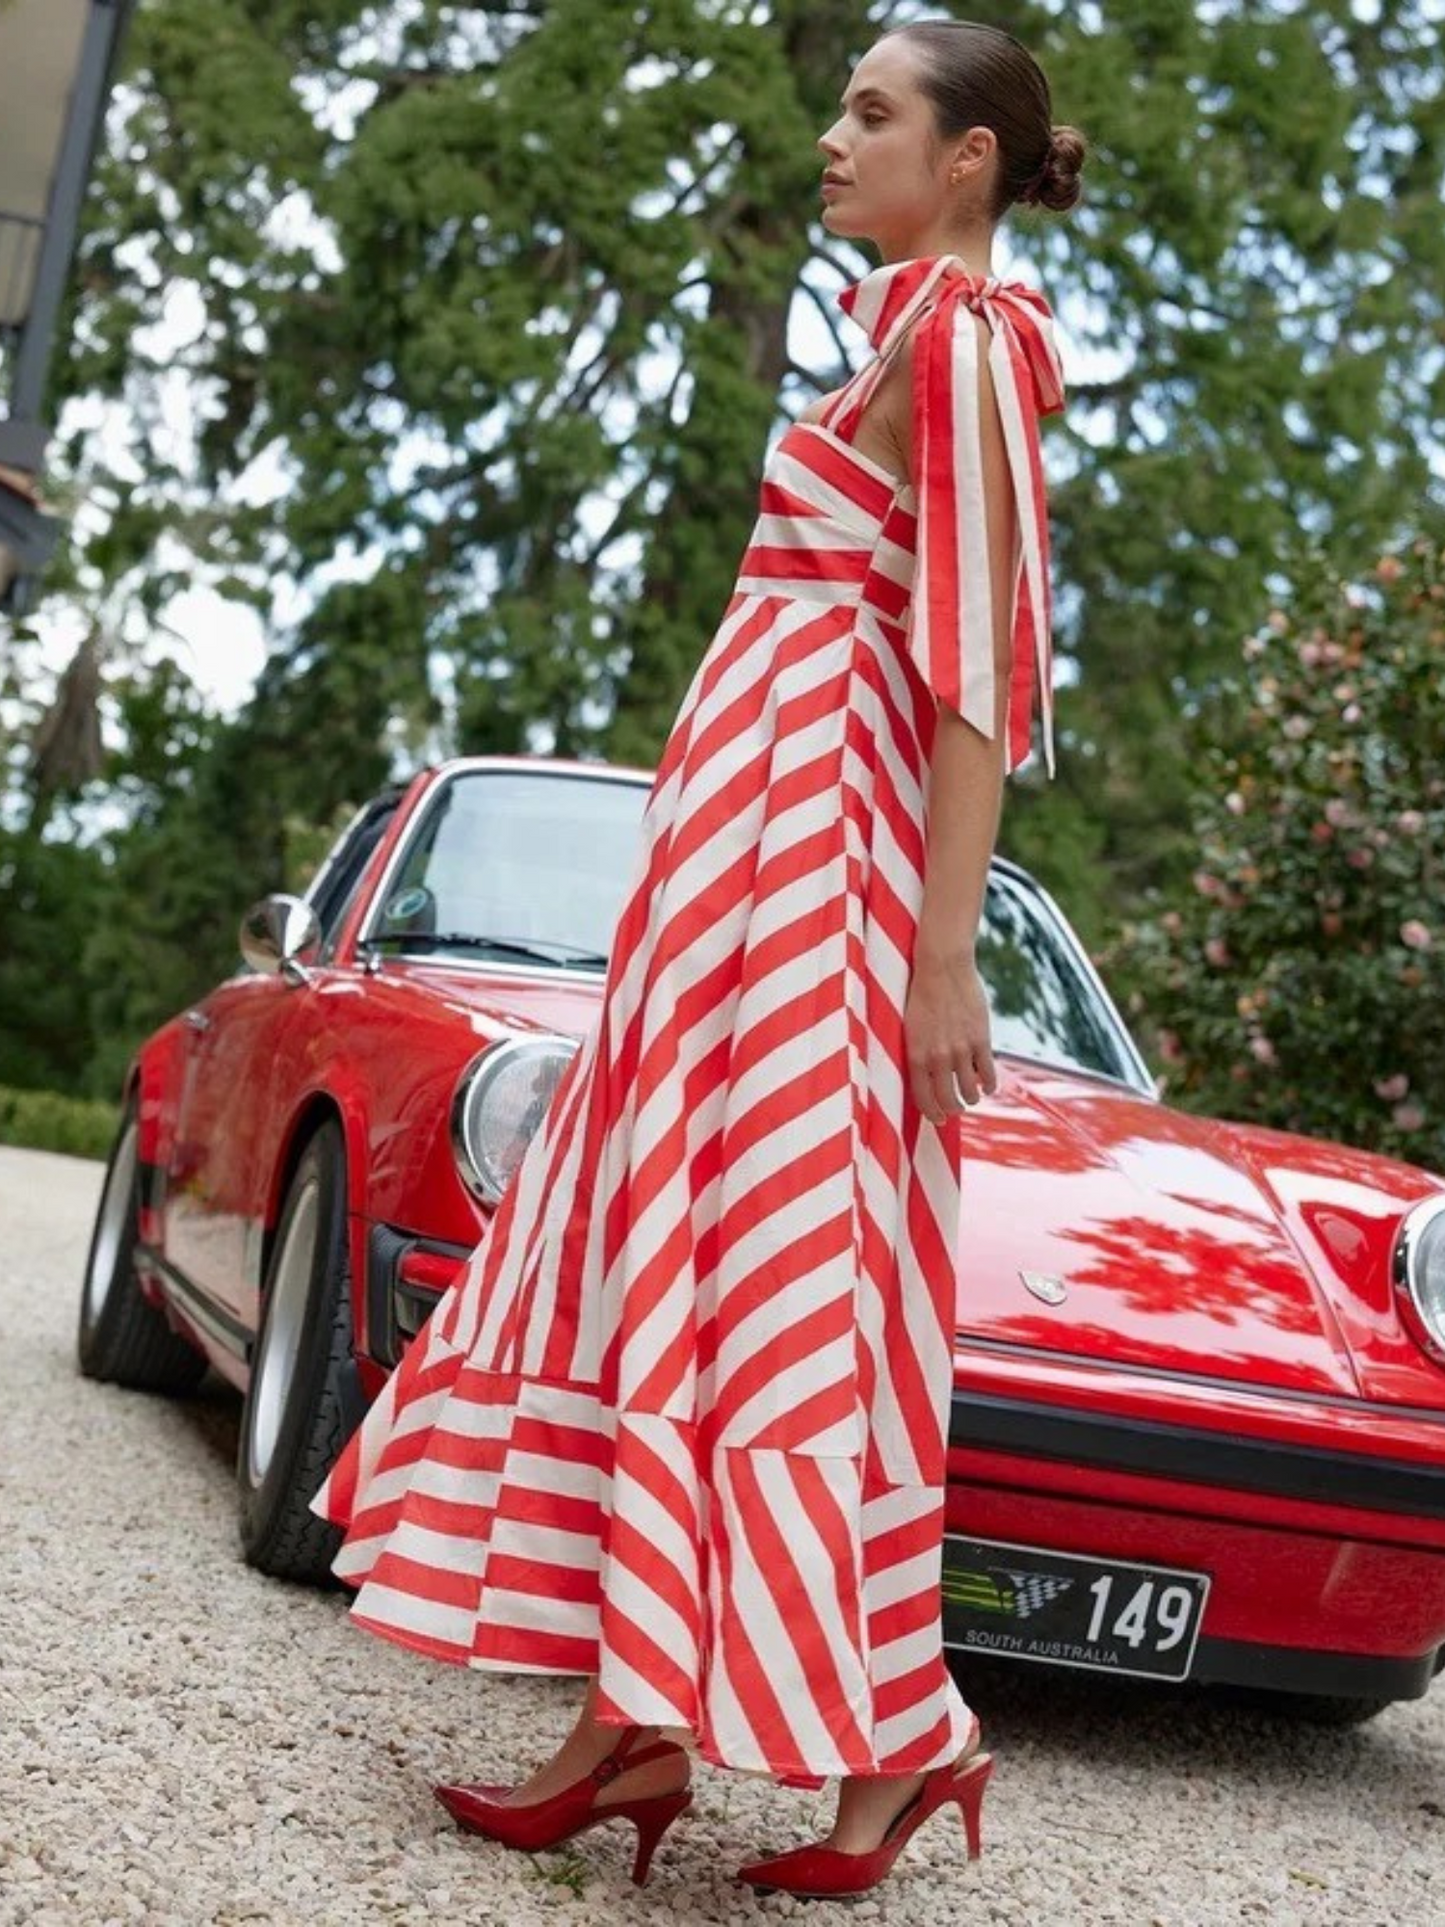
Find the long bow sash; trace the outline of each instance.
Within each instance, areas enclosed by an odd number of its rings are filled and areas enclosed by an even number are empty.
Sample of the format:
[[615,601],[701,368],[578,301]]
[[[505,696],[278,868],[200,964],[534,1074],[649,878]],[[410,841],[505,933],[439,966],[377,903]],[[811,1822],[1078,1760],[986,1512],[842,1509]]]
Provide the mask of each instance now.
[[1004,770],[1009,771],[1029,757],[1034,703],[1038,702],[1047,772],[1054,775],[1052,609],[1046,496],[1040,449],[1039,420],[1063,408],[1063,381],[1048,304],[1040,294],[1020,283],[972,276],[954,255],[882,267],[843,293],[839,303],[867,332],[882,362],[911,329],[913,348],[913,460],[918,522],[909,645],[911,655],[933,691],[987,737],[993,737],[996,699],[992,609],[979,396],[979,334],[972,317],[981,315],[988,328],[987,359],[999,411],[1018,516],[1019,564],[1014,590]]

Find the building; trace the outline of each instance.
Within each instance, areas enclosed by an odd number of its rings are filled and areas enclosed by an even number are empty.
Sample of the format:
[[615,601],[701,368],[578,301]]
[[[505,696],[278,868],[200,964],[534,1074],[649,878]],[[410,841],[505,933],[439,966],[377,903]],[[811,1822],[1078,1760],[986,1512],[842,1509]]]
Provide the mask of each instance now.
[[22,612],[59,535],[59,522],[44,506],[41,485],[50,424],[44,414],[45,391],[86,188],[115,72],[117,55],[135,0],[0,0],[0,611]]

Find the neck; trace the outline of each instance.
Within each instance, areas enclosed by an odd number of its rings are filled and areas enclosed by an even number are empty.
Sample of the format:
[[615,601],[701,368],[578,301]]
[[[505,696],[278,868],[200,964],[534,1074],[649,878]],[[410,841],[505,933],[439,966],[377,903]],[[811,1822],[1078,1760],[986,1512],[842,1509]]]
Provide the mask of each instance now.
[[970,274],[983,278],[993,275],[992,252],[993,229],[986,225],[944,228],[936,226],[914,232],[896,242],[880,244],[884,265],[945,255],[955,255]]

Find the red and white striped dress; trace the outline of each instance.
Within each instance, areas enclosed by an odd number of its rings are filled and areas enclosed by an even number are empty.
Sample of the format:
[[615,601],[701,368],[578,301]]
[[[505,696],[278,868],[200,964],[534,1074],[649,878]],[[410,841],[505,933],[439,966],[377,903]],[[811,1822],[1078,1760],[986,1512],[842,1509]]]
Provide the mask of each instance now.
[[[942,1658],[939,1593],[945,1457],[960,1240],[959,1120],[935,1128],[913,1104],[905,1078],[903,1011],[921,902],[930,750],[940,698],[992,735],[994,697],[974,317],[984,317],[1021,527],[1006,767],[1025,759],[1037,701],[1051,773],[1048,542],[1036,420],[1063,399],[1047,305],[1024,286],[974,278],[948,255],[879,268],[841,298],[881,353],[835,396],[823,421],[790,426],[766,465],[758,521],[722,624],[699,666],[662,754],[597,1023],[574,1058],[462,1284],[438,1307],[311,1503],[348,1532],[335,1564],[362,1625],[430,1656],[483,1668],[598,1675],[602,1718],[679,1730],[708,1761],[816,1785],[827,1775],[926,1770],[956,1755],[968,1715]],[[914,331],[916,491],[859,452],[850,438],[886,356]]]

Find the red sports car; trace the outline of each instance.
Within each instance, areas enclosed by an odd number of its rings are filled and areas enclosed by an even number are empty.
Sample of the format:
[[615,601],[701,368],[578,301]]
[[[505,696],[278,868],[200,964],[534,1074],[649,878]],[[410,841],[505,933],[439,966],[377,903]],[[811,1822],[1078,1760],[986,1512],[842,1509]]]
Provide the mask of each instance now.
[[[998,1091],[968,1114],[943,1621],[950,1644],[1023,1660],[1264,1688],[1347,1718],[1423,1692],[1445,1661],[1445,1179],[1398,1161],[1263,1128],[1197,1118],[1163,1105],[1126,1027],[1057,907],[1021,868],[995,860],[979,938],[999,1069]],[[121,1384],[182,1393],[212,1365],[245,1393],[237,1471],[244,1556],[268,1573],[314,1580],[326,1573],[337,1535],[306,1506],[351,1428],[476,1242],[601,997],[611,931],[630,883],[650,773],[559,761],[494,757],[453,761],[375,799],[348,827],[303,898],[268,897],[241,926],[247,967],[147,1040],[132,1064],[84,1281],[78,1350],[85,1373]]]

